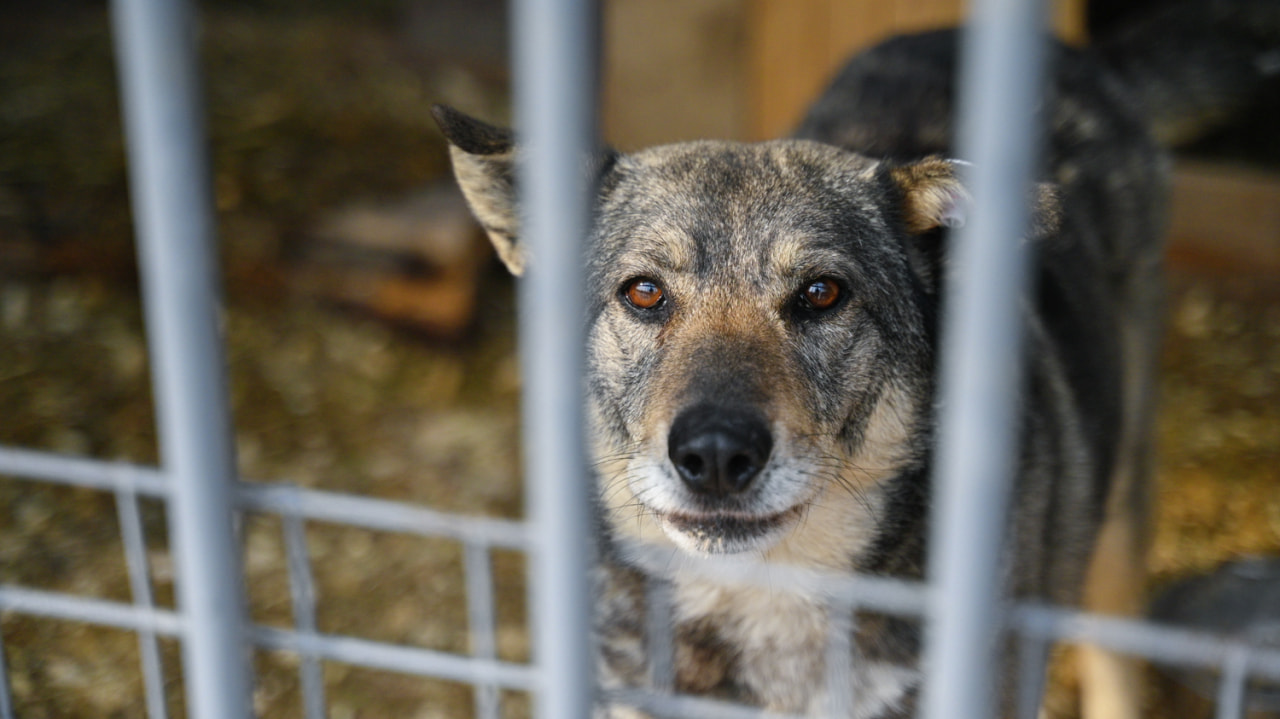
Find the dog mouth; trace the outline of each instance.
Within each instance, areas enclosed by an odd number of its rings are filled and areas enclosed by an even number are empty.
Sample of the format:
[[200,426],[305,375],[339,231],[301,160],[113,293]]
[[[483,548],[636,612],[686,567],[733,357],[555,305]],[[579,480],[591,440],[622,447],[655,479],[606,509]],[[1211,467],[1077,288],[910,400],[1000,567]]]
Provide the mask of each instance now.
[[802,514],[804,506],[798,505],[777,514],[759,515],[719,512],[692,514],[674,512],[665,514],[661,518],[661,526],[665,533],[683,549],[698,554],[727,554],[766,549],[776,543],[782,535]]

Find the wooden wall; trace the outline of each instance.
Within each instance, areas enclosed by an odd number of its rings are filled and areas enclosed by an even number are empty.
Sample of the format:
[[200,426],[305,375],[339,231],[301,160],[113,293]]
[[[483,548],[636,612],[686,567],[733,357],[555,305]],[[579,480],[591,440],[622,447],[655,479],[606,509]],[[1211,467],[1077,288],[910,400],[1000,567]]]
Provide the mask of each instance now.
[[[962,0],[611,0],[605,5],[606,67],[604,114],[605,137],[623,150],[695,138],[769,139],[787,134],[848,55],[893,34],[956,25],[964,15]],[[1280,178],[1275,174],[1206,163],[1180,163],[1175,175],[1171,232],[1171,256],[1177,265],[1251,273],[1280,273]],[[1054,32],[1069,41],[1084,40],[1084,0],[1057,0],[1053,17]]]
[[[786,134],[798,121],[804,109],[821,91],[834,72],[851,53],[894,34],[953,26],[962,21],[966,10],[962,0],[748,0],[749,45],[748,50],[749,124],[748,133],[752,139],[766,139]],[[1052,20],[1056,32],[1071,42],[1084,38],[1084,0],[1056,0]]]

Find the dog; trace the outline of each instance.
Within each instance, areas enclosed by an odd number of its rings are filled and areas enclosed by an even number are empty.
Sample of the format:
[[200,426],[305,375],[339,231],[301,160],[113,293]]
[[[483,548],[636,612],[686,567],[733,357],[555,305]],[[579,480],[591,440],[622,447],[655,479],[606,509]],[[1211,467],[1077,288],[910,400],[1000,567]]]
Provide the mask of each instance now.
[[[669,589],[674,689],[793,714],[824,715],[828,614],[822,597],[789,587],[736,584],[687,571],[685,558],[739,554],[776,564],[913,579],[923,579],[935,429],[939,323],[951,229],[965,221],[968,197],[951,151],[956,32],[940,31],[892,39],[850,60],[790,138],[758,143],[700,140],[625,154],[603,148],[593,164],[595,212],[587,249],[587,404],[602,531],[596,630],[603,687],[644,687],[651,679],[646,588],[657,581]],[[1008,594],[1123,615],[1139,612],[1162,289],[1161,270],[1170,162],[1160,141],[1181,139],[1239,107],[1264,75],[1257,58],[1275,50],[1275,3],[1179,5],[1084,50],[1051,42],[1041,117],[1046,140],[1039,184],[1029,190],[1034,287],[1024,299],[1025,368],[1019,392],[1020,432],[1005,561]],[[531,261],[520,240],[512,133],[437,105],[434,114],[449,144],[456,178],[501,258],[516,275]],[[911,716],[920,690],[918,622],[868,614],[855,623],[850,674],[859,719]],[[1107,654],[1086,649],[1082,678],[1087,719],[1138,717],[1136,668]],[[629,546],[666,546],[672,559],[663,569],[641,566]],[[601,701],[597,718],[647,717],[636,708]],[[1187,58],[1190,47],[1210,47],[1222,61]]]

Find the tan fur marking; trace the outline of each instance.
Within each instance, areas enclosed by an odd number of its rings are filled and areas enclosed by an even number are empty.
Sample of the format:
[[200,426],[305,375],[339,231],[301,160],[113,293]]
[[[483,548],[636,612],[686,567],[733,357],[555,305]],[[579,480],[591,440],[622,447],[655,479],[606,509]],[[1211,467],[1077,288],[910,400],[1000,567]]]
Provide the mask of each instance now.
[[[1160,332],[1157,316],[1162,285],[1158,279],[1149,277],[1139,288],[1122,325],[1124,357],[1124,425],[1103,522],[1086,576],[1083,604],[1090,611],[1127,617],[1141,617],[1145,603],[1146,556],[1150,540],[1147,511],[1151,486],[1154,393]],[[1143,678],[1142,663],[1135,658],[1118,655],[1091,645],[1083,645],[1079,654],[1083,719],[1135,719],[1141,715]],[[1157,272],[1158,265],[1151,265],[1146,271]]]
[[[1086,611],[1127,617],[1141,617],[1144,569],[1133,517],[1110,515],[1105,522],[1089,568],[1083,600]],[[1138,658],[1119,654],[1095,645],[1082,644],[1077,654],[1080,674],[1081,716],[1085,719],[1138,719],[1142,714],[1143,661]]]
[[948,208],[959,198],[968,198],[968,193],[956,177],[952,163],[938,157],[930,157],[916,163],[891,169],[890,174],[903,193],[902,216],[908,231],[914,234],[922,233],[942,225]]
[[779,239],[770,246],[769,268],[772,275],[786,277],[792,275],[798,267],[802,266],[807,248],[803,238],[785,237]]
[[691,272],[696,264],[695,243],[678,228],[658,226],[651,229],[655,235],[649,241],[656,249],[663,269],[672,273]]
[[[1140,616],[1142,607],[1144,567],[1139,532],[1134,518],[1122,511],[1108,514],[1097,544],[1086,582],[1084,605],[1089,611],[1131,617]],[[1082,719],[1137,719],[1141,715],[1142,663],[1136,658],[1120,655],[1096,646],[1085,644],[1080,647]]]
[[878,403],[868,423],[868,432],[858,456],[849,459],[839,476],[847,487],[830,480],[819,488],[804,517],[794,531],[764,556],[769,561],[821,568],[847,569],[850,559],[860,554],[874,537],[876,520],[884,498],[872,490],[878,482],[895,474],[907,458],[906,448],[910,438],[911,417],[900,405],[904,403],[903,393],[890,386]]
[[715,687],[723,682],[730,668],[723,652],[714,646],[717,639],[711,626],[695,623],[682,628],[676,646],[676,689],[684,693],[704,693],[712,691]]

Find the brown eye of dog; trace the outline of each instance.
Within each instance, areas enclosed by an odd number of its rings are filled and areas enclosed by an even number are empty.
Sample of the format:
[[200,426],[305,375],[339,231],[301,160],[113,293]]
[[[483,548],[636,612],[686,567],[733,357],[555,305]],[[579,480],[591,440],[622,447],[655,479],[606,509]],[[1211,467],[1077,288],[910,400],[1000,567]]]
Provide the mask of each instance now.
[[802,294],[803,300],[808,307],[817,310],[826,310],[832,308],[840,298],[840,288],[834,281],[827,278],[822,278],[809,283]]
[[630,304],[639,309],[652,309],[659,305],[665,296],[661,287],[651,279],[640,278],[631,281],[625,288],[624,295]]

